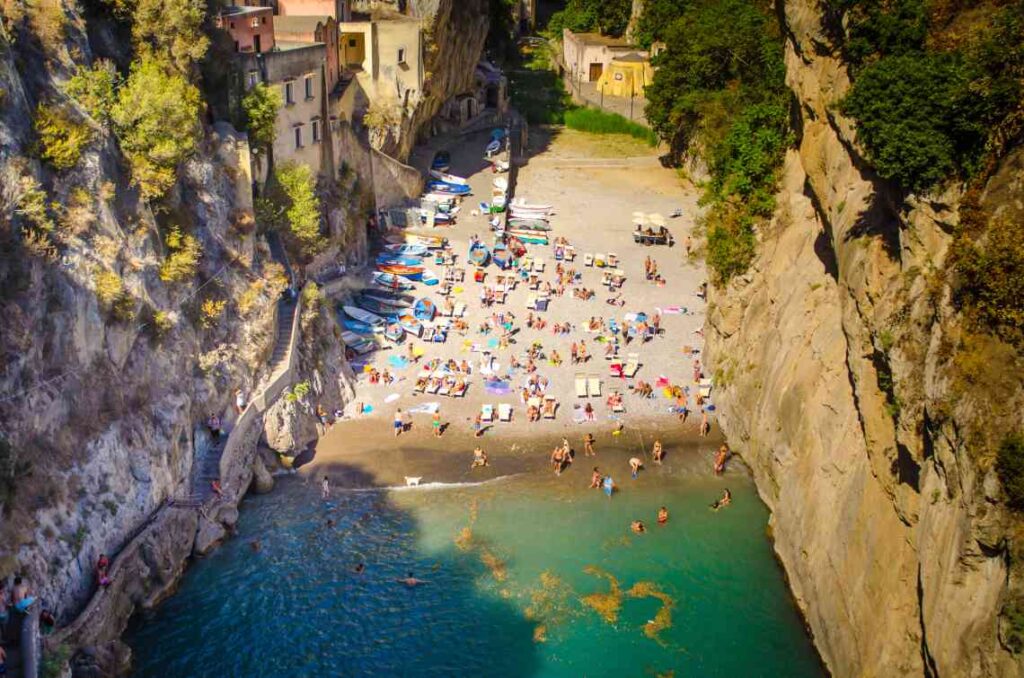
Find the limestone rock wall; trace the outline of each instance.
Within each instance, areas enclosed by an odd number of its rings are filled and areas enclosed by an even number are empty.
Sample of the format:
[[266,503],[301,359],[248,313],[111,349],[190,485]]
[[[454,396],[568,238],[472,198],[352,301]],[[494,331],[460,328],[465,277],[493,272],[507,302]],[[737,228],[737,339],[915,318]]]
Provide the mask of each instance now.
[[[760,235],[760,254],[749,272],[726,289],[712,292],[707,337],[708,363],[714,370],[722,427],[753,469],[761,495],[771,509],[775,547],[826,664],[836,676],[1018,676],[1024,671],[1002,642],[997,616],[1008,593],[1008,516],[998,506],[995,472],[975,458],[963,432],[975,404],[951,398],[947,350],[957,330],[948,290],[929,289],[930,271],[942,266],[961,199],[955,188],[932,201],[905,200],[875,176],[858,153],[851,121],[841,117],[832,106],[850,86],[844,63],[828,51],[818,4],[812,0],[788,0],[780,4],[785,25],[788,82],[795,95],[801,128],[798,148],[787,156],[776,216]],[[1010,159],[993,181],[1019,185],[1019,159]]]

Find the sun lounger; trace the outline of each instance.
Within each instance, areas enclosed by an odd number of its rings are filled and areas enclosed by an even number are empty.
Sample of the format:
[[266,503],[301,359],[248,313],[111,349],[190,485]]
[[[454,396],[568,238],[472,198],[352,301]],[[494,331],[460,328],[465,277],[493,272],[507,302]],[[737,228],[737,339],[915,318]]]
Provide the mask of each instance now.
[[556,411],[558,407],[558,400],[553,396],[545,396],[542,412],[543,417],[547,419],[554,419],[556,415]]
[[620,403],[613,405],[611,409],[613,413],[624,413],[625,411],[624,403]]
[[494,418],[494,409],[492,405],[488,404],[484,404],[481,408],[481,418],[482,422],[489,423],[493,422]]
[[432,379],[424,391],[429,394],[437,394],[441,386],[440,380]]
[[609,267],[617,267],[619,260],[617,254],[609,252],[607,256],[607,263]]
[[527,403],[527,407],[535,407],[539,410],[541,406],[541,399],[535,396],[528,398]]
[[589,267],[594,266],[594,255],[587,252],[584,256],[584,266]]
[[581,373],[577,373],[575,377],[575,397],[584,398],[588,396],[588,388],[587,379],[585,375]]
[[531,294],[527,296],[526,308],[531,310],[535,310],[536,306],[537,295]]
[[468,389],[468,384],[464,383],[461,386],[457,385],[452,388],[450,395],[450,397],[464,397],[464,396]]
[[536,272],[543,272],[545,269],[545,263],[543,259],[539,258],[534,261],[532,266],[532,270]]
[[498,412],[499,420],[505,422],[510,422],[512,419],[512,405],[505,403],[503,403],[498,405]]
[[589,392],[590,397],[601,397],[601,379],[595,375],[590,375],[587,379],[587,389]]
[[610,376],[615,377],[620,377],[624,376],[624,366],[621,360],[613,360],[609,365],[609,372]]
[[636,374],[640,366],[639,359],[639,354],[635,353],[630,353],[628,356],[628,361],[622,371],[623,375],[628,378],[633,378]]
[[705,378],[700,380],[699,385],[699,391],[700,395],[704,398],[709,398],[710,396],[713,384],[712,380],[709,378]]
[[437,392],[437,395],[444,396],[448,396],[451,392],[452,387],[448,382],[444,382]]

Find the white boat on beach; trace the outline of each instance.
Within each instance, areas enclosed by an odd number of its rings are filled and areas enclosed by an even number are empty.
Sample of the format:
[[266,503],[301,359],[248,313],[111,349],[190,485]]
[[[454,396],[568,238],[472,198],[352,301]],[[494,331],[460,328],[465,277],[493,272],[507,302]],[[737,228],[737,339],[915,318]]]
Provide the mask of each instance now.
[[468,180],[464,178],[455,175],[444,173],[438,170],[433,169],[430,170],[430,174],[433,178],[446,183],[458,185],[468,185]]
[[530,204],[526,202],[525,198],[520,197],[513,200],[511,204],[511,208],[526,210],[538,210],[551,211],[553,210],[553,206],[549,204]]
[[385,319],[375,314],[353,305],[344,305],[342,308],[345,313],[356,320],[366,323],[372,326],[381,326],[386,324]]

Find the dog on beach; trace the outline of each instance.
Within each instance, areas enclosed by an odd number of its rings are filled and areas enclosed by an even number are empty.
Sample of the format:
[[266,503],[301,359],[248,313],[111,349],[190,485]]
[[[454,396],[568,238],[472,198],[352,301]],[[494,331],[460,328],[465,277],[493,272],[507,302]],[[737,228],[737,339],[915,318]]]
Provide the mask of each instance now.
[[421,481],[422,477],[413,477],[405,476],[406,486],[411,487],[415,486],[419,486]]

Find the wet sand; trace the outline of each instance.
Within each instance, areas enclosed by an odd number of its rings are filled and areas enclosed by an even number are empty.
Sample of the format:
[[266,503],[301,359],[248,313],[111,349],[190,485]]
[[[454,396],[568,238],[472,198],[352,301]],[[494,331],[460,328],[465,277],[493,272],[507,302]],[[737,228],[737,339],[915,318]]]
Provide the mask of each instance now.
[[[616,447],[624,461],[639,448],[648,452],[655,437],[707,465],[720,438],[712,416],[712,436],[698,438],[700,414],[694,403],[693,358],[701,355],[705,303],[695,294],[705,278],[703,264],[686,261],[684,241],[695,225],[697,191],[659,163],[655,151],[631,140],[590,135],[568,130],[551,133],[531,129],[529,162],[520,170],[516,196],[532,203],[553,204],[552,235],[566,237],[578,253],[573,265],[582,275],[582,285],[597,292],[589,302],[574,298],[568,288],[563,297],[553,296],[548,312],[540,314],[549,324],[543,331],[525,328],[527,288],[520,283],[504,304],[483,309],[479,288],[467,269],[467,279],[456,288],[455,300],[466,304],[469,330],[464,338],[453,331],[445,344],[414,343],[425,350],[421,363],[434,357],[468,361],[474,368],[467,396],[457,399],[412,393],[419,365],[396,369],[388,364],[389,356],[408,356],[405,344],[375,353],[370,365],[389,370],[399,378],[393,385],[369,384],[365,374],[358,375],[356,395],[344,416],[318,443],[314,461],[302,469],[304,473],[330,472],[340,483],[402,485],[405,476],[422,476],[422,483],[468,481],[472,449],[479,443],[491,457],[491,467],[472,472],[475,481],[510,473],[547,469],[550,450],[566,436],[578,454],[576,465],[588,476],[592,464],[582,457],[582,437],[590,431],[597,439],[596,449]],[[564,360],[560,367],[540,362],[538,372],[549,379],[548,391],[560,401],[556,419],[530,423],[517,393],[487,394],[478,370],[480,354],[469,351],[468,343],[489,341],[476,330],[486,317],[500,311],[513,311],[520,329],[509,349],[493,349],[501,375],[507,371],[510,352],[522,353],[533,341],[542,341],[545,351],[557,350]],[[490,194],[493,175],[481,158],[489,136],[485,133],[452,140],[435,140],[415,154],[421,164],[442,146],[452,152],[452,174],[468,177],[475,194],[464,201],[456,225],[433,230],[447,237],[463,263],[473,233],[489,245],[492,240],[485,215],[471,214]],[[620,346],[620,358],[638,352],[641,366],[634,380],[612,377],[603,350],[584,326],[591,317],[621,320],[627,312],[653,312],[674,306],[687,308],[687,314],[662,314],[662,334],[651,341]],[[676,247],[644,247],[632,242],[632,214],[637,211],[668,215],[681,208],[684,216],[668,220]],[[604,302],[610,293],[601,283],[602,269],[584,266],[584,253],[616,253],[628,279],[621,291],[627,305],[618,308]],[[684,424],[668,409],[674,404],[656,388],[654,398],[642,399],[627,388],[638,379],[654,384],[662,376],[674,385],[689,386],[691,414]],[[405,410],[426,402],[438,402],[446,433],[435,439],[428,414],[414,414],[412,430],[395,439],[391,425],[396,408]],[[479,440],[472,435],[473,420],[483,404],[509,403],[513,408],[512,422],[494,422]],[[573,381],[577,373],[601,378],[601,397],[576,398]],[[529,253],[547,263],[541,280],[554,281],[556,264],[551,246],[528,245]],[[590,400],[598,419],[588,424],[573,423],[573,405]],[[592,357],[585,365],[570,365],[570,343],[584,340]],[[662,287],[644,280],[644,258],[652,256],[666,282]],[[624,394],[625,414],[612,414],[604,401],[614,389]],[[572,322],[572,335],[554,337],[550,324]],[[413,294],[440,300],[435,289],[418,285]],[[512,383],[520,386],[527,376],[519,369]],[[487,267],[488,281],[500,272],[494,266]],[[618,437],[610,433],[621,423],[626,427]],[[367,405],[374,409],[371,414],[356,414]]]

